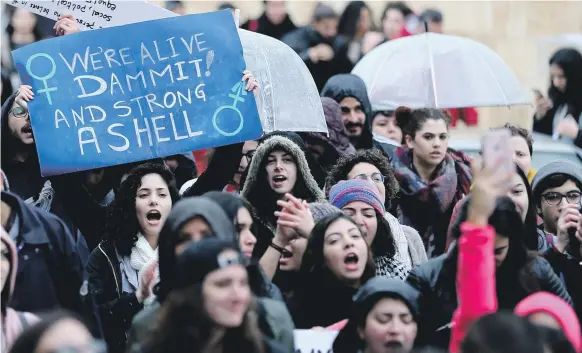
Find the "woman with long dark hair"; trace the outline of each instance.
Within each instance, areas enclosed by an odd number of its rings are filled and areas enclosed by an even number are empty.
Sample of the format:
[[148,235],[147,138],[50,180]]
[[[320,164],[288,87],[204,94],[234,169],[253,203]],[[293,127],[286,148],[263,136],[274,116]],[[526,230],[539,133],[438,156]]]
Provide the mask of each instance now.
[[111,353],[123,352],[126,344],[126,332],[130,327],[133,316],[138,313],[153,295],[152,288],[157,281],[158,239],[162,227],[174,204],[179,198],[173,175],[166,166],[155,164],[144,164],[133,169],[122,183],[114,201],[110,206],[104,239],[91,254],[88,265],[89,285],[90,291],[96,303],[104,337]]
[[[506,194],[515,204],[524,224],[524,237],[523,242],[529,250],[543,253],[548,250],[551,242],[553,242],[553,237],[546,235],[543,230],[537,228],[537,220],[536,207],[533,196],[533,192],[526,175],[521,168],[517,165],[516,172],[512,177],[510,182],[512,186]],[[454,240],[453,233],[458,217],[458,212],[469,199],[466,198],[459,201],[455,207],[452,214],[448,233],[447,248],[449,248]]]
[[549,61],[550,71],[550,83],[547,100],[539,91],[535,103],[535,110],[533,130],[539,132],[574,143],[577,147],[582,147],[582,54],[574,48],[563,48],[554,53]]
[[352,301],[352,297],[360,287],[376,274],[372,254],[359,226],[350,217],[343,214],[334,213],[325,217],[318,222],[312,230],[299,272],[301,286],[289,300],[288,304],[297,328],[310,328],[316,326],[328,326],[349,317],[349,309]]
[[359,61],[362,56],[362,41],[367,32],[374,29],[373,18],[371,10],[364,1],[351,1],[344,10],[339,20],[338,29],[338,35],[344,36],[348,41],[348,45],[347,56],[354,65]]
[[[535,292],[546,291],[554,293],[571,304],[571,298],[547,261],[527,249],[524,243],[526,236],[523,222],[518,207],[508,196],[497,198],[492,214],[485,220],[480,220],[491,226],[495,236],[493,241],[495,257],[495,281],[496,295],[499,309],[513,309],[522,299]],[[409,276],[408,282],[421,292],[420,310],[421,316],[417,341],[421,344],[428,344],[446,348],[449,344],[451,321],[452,315],[458,304],[457,289],[457,276],[460,247],[456,245],[451,251],[414,269]],[[474,217],[470,218],[470,206],[473,199],[470,195],[468,201],[462,206],[453,230],[453,236],[457,240],[467,229],[460,226],[469,219],[474,224]]]

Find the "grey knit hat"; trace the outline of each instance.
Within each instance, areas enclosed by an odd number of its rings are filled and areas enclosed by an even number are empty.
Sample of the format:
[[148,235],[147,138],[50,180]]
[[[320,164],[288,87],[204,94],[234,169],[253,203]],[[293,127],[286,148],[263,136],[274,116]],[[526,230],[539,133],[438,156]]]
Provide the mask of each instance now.
[[581,182],[582,182],[582,165],[566,160],[556,160],[545,165],[539,169],[536,173],[532,182],[532,189],[535,195],[536,189],[539,185],[541,181],[553,175],[558,174],[565,174]]
[[309,203],[308,206],[312,214],[315,223],[316,223],[323,218],[328,215],[336,213],[343,213],[340,209],[326,202],[316,202],[312,203]]

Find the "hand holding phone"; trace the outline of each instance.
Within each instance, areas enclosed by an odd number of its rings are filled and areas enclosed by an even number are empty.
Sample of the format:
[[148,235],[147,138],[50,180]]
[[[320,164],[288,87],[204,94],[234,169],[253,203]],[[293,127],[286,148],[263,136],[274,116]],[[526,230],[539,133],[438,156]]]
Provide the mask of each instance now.
[[482,140],[482,144],[483,148],[482,153],[483,157],[483,161],[486,167],[494,167],[501,176],[515,172],[515,163],[513,159],[514,152],[511,143],[511,135],[509,129],[495,129],[497,130],[492,130],[486,133]]

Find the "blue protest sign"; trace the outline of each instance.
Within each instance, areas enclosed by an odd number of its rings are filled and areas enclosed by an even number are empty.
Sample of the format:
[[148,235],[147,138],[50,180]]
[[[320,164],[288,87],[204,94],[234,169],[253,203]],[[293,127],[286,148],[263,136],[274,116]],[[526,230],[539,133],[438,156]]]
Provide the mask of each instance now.
[[35,43],[14,51],[13,57],[23,83],[32,86],[35,97],[29,104],[32,125],[43,176],[61,174],[166,156],[200,149],[225,145],[258,138],[262,130],[253,94],[246,91],[242,76],[245,67],[240,40],[230,10],[217,12],[183,16],[79,33]]

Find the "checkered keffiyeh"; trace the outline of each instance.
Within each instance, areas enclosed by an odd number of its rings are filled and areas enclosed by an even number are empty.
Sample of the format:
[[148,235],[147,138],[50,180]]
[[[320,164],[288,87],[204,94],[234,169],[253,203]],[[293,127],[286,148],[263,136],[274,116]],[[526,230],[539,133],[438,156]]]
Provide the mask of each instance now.
[[406,280],[411,269],[407,269],[403,263],[393,258],[386,256],[375,256],[374,260],[376,268],[376,276]]

